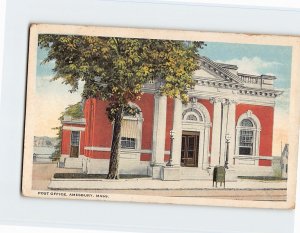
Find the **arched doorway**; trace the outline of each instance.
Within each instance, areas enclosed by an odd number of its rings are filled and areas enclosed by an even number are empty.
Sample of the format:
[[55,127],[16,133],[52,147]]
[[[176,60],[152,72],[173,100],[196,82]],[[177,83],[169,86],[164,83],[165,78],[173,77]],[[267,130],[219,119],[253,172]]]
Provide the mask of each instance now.
[[202,104],[198,103],[190,103],[183,108],[182,119],[182,131],[181,154],[181,167],[198,167],[205,168],[204,164],[208,164],[209,150],[209,137],[211,124],[209,114],[207,110]]

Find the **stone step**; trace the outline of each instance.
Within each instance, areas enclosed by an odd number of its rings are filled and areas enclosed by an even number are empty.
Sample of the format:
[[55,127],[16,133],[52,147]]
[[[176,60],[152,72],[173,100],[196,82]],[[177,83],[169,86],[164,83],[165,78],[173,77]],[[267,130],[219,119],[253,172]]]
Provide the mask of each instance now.
[[210,178],[210,171],[208,170],[203,169],[199,168],[194,168],[188,167],[190,168],[185,167],[181,167],[180,172],[180,178],[183,179],[201,180],[209,180]]
[[[181,167],[180,173],[181,171],[180,177],[181,179],[186,180],[190,179],[191,180],[212,180],[213,178],[213,167],[206,169],[197,168],[193,168]],[[235,180],[237,179],[236,170],[232,168],[228,168],[230,169],[226,170],[226,180]]]
[[64,167],[67,168],[82,168],[83,166],[83,162],[82,158],[65,158],[64,163]]

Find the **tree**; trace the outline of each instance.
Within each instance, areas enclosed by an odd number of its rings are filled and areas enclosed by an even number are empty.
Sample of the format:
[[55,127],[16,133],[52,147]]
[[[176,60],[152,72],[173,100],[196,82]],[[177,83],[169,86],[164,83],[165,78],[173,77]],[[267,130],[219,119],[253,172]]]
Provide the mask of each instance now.
[[39,36],[39,46],[48,50],[48,56],[43,62],[55,61],[55,66],[53,70],[55,73],[53,80],[62,79],[64,84],[69,84],[72,92],[77,90],[79,81],[85,81],[82,98],[95,98],[107,101],[108,105],[106,112],[109,119],[114,125],[109,168],[108,179],[118,179],[119,175],[118,171],[119,159],[121,124],[124,114],[136,115],[138,110],[130,107],[129,102],[133,102],[141,97],[143,84],[151,80],[155,80],[161,83],[159,91],[161,95],[165,95],[174,98],[180,98],[184,102],[188,101],[187,90],[195,85],[192,76],[193,72],[198,68],[199,49],[203,47],[203,42],[191,42],[164,40],[120,38],[114,37],[79,36],[71,35],[53,35],[43,34]]
[[81,102],[78,102],[78,103],[71,105],[65,108],[64,113],[63,111],[58,119],[61,123],[61,125],[52,129],[57,130],[57,143],[55,146],[55,150],[52,154],[52,158],[53,160],[57,160],[61,155],[61,151],[62,133],[62,122],[65,116],[69,116],[73,118],[71,119],[79,119],[84,117],[84,114],[83,114]]

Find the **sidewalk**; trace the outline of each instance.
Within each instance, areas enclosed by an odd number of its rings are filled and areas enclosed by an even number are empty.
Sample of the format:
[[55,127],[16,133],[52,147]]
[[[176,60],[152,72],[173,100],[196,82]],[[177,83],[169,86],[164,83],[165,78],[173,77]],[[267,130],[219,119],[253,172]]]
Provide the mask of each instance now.
[[[97,190],[194,190],[217,189],[224,189],[224,187],[220,187],[220,184],[218,184],[218,188],[212,186],[213,182],[205,180],[191,180],[169,181],[156,180],[151,178],[122,179],[117,180],[97,179],[56,179],[52,178],[50,183],[48,187],[49,189],[66,190],[92,190],[90,189]],[[226,189],[245,190],[282,190],[287,188],[287,184],[286,181],[264,181],[242,180],[238,180],[236,181],[232,181],[226,182]]]

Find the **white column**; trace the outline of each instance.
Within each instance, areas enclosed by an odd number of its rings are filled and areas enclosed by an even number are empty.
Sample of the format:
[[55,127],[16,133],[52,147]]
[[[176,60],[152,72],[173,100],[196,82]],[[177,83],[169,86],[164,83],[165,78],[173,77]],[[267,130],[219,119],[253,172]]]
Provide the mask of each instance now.
[[162,96],[157,94],[156,93],[155,98],[154,120],[153,127],[153,132],[152,159],[152,164],[155,166],[160,166],[164,165],[164,158],[165,144],[165,140],[166,134],[165,136],[166,126],[166,116],[167,100],[166,96]]
[[209,151],[210,126],[205,125],[203,131],[200,131],[199,146],[199,153],[198,167],[204,169],[205,169],[208,167],[209,163],[208,157]]
[[226,157],[226,150],[227,148],[226,141],[225,139],[228,128],[228,124],[229,106],[228,102],[229,103],[227,99],[222,99],[222,105],[221,105],[223,109],[221,112],[222,116],[221,117],[222,121],[221,126],[221,134],[220,141],[221,139],[220,156],[220,165],[223,166],[224,166]]
[[232,100],[230,100],[229,103],[228,107],[229,107],[228,117],[228,121],[227,132],[230,136],[229,146],[229,150],[228,159],[229,165],[232,165],[233,163],[233,158],[235,154],[235,145],[236,139],[235,135],[236,129],[236,101]]
[[180,99],[176,98],[174,100],[173,125],[173,131],[175,132],[175,136],[173,141],[172,150],[172,162],[173,166],[180,166],[181,154],[182,133],[182,103]]
[[212,166],[219,165],[220,147],[220,143],[221,123],[221,103],[220,99],[214,98],[212,98],[210,102],[214,104],[213,120],[212,139],[211,158],[211,164]]

